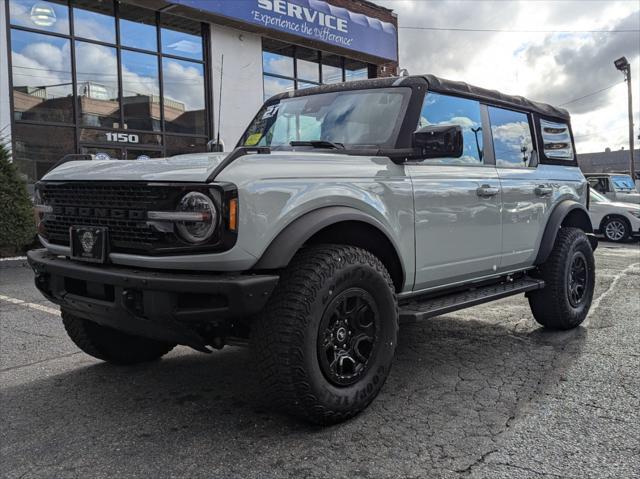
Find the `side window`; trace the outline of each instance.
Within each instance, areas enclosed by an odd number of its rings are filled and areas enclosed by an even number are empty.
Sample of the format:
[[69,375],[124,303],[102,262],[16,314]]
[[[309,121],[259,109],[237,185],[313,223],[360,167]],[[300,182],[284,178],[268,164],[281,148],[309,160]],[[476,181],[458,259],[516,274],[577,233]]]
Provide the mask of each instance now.
[[524,113],[493,107],[488,107],[497,168],[498,167],[528,167],[534,154],[532,138],[528,115]]
[[432,125],[458,125],[462,128],[464,145],[462,157],[457,158],[426,159],[424,163],[453,164],[481,164],[483,160],[483,137],[480,105],[478,101],[429,92],[425,97],[418,123],[417,129]]
[[544,154],[546,158],[554,160],[559,160],[574,161],[574,155],[568,125],[564,123],[553,122],[541,119],[540,124],[544,146]]

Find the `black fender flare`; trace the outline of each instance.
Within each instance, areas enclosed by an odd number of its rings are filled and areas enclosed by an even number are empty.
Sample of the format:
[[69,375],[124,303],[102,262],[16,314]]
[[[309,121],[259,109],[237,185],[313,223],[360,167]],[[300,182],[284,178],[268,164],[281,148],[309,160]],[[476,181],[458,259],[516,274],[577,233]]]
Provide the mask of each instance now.
[[300,216],[285,227],[271,242],[252,269],[259,270],[277,269],[285,267],[304,243],[321,230],[334,224],[346,221],[357,221],[369,224],[379,230],[389,241],[395,249],[395,253],[400,260],[400,264],[402,268],[403,278],[405,273],[401,257],[398,253],[398,247],[387,232],[385,226],[377,219],[355,208],[346,206],[330,206],[313,210]]
[[[581,228],[587,235],[594,251],[598,243],[596,238],[593,234],[593,230],[590,217],[587,209],[581,204],[576,201],[567,199],[560,202],[551,213],[543,234],[535,261],[536,265],[543,264],[549,256],[553,248],[559,229],[563,226],[573,226]],[[564,224],[570,215],[572,216],[571,224]]]

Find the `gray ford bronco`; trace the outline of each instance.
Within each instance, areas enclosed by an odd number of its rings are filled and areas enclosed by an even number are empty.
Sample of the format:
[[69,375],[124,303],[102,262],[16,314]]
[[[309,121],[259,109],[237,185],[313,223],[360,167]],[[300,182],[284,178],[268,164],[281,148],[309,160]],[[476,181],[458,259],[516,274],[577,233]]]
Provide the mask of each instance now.
[[546,328],[564,330],[576,327],[586,318],[592,300],[595,269],[593,251],[596,246],[587,209],[588,185],[577,165],[568,112],[521,98],[427,75],[370,80],[325,86],[277,95],[267,101],[252,121],[233,152],[199,153],[145,161],[76,161],[64,163],[47,174],[37,186],[38,231],[44,248],[28,253],[38,289],[61,308],[64,327],[80,349],[101,360],[126,365],[158,359],[179,343],[203,352],[229,344],[250,344],[267,397],[278,407],[316,423],[329,424],[350,418],[368,406],[383,386],[394,358],[400,321],[424,319],[512,295],[525,294],[535,319]]

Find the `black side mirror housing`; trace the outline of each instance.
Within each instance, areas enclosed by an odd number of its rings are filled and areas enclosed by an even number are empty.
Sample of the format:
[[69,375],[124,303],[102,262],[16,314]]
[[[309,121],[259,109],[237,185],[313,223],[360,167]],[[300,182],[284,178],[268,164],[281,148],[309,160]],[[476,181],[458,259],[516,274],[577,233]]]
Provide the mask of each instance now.
[[457,158],[463,155],[463,141],[462,128],[458,125],[430,125],[419,129],[412,134],[412,146],[419,150],[421,158]]
[[215,140],[209,140],[206,145],[208,153],[209,152],[223,152],[224,150],[224,145],[221,140],[220,144]]

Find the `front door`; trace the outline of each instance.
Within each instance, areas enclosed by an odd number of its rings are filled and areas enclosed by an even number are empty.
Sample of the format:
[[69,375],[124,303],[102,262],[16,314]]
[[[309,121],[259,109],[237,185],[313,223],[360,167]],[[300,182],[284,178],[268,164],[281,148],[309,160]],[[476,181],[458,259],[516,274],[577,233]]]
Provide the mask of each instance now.
[[466,281],[493,274],[499,269],[501,246],[501,203],[500,184],[495,167],[484,153],[484,145],[488,133],[483,125],[480,103],[476,101],[428,92],[425,98],[418,127],[433,124],[456,124],[462,126],[464,142],[463,156],[459,158],[430,159],[406,164],[406,169],[412,180],[414,190],[416,265],[415,291],[443,285]]

